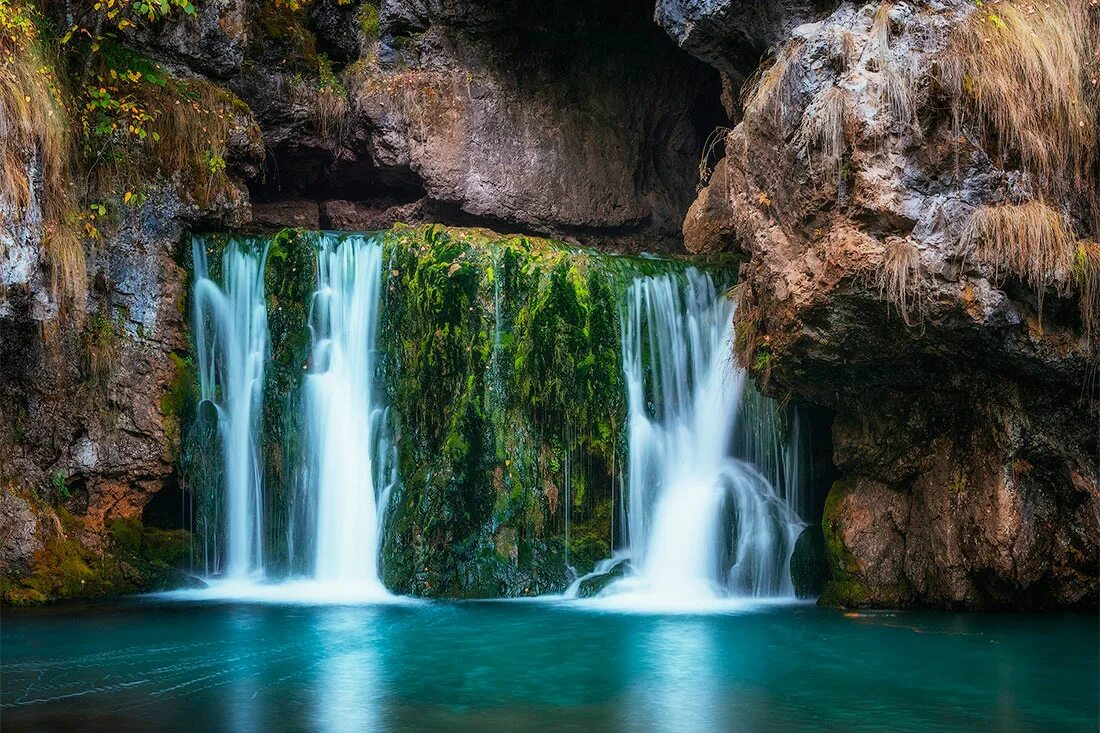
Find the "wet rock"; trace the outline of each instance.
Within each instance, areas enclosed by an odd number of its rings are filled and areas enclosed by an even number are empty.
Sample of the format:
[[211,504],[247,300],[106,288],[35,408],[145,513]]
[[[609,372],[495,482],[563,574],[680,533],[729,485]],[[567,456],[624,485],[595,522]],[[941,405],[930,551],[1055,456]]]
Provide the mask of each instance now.
[[796,596],[800,598],[815,598],[820,595],[829,572],[826,555],[824,534],[819,526],[809,526],[802,531],[796,541],[790,560],[790,569],[792,581]]
[[[1007,191],[1030,191],[1026,175],[997,161],[982,148],[974,131],[960,128],[934,72],[952,31],[974,10],[970,3],[948,2],[929,7],[896,3],[875,23],[880,5],[842,5],[827,18],[792,29],[788,40],[773,50],[778,82],[762,97],[748,96],[746,118],[726,136],[726,156],[684,221],[685,244],[694,252],[741,251],[749,258],[741,270],[736,325],[738,355],[774,393],[793,396],[835,411],[833,442],[836,467],[844,478],[829,494],[823,526],[831,571],[822,602],[858,606],[924,605],[982,608],[1096,605],[1100,559],[1097,421],[1082,388],[1090,372],[1088,344],[1082,335],[1075,296],[1048,291],[1040,318],[1039,293],[1015,279],[1000,277],[962,241],[961,228],[976,206],[1003,202]],[[833,153],[822,145],[820,122],[828,108],[837,112]],[[906,104],[892,106],[884,86],[891,77],[905,79]],[[889,284],[899,267],[907,280],[903,290]]]
[[332,200],[324,202],[321,206],[322,225],[325,229],[348,231],[377,231],[387,229],[400,222],[410,224],[423,222],[429,218],[426,204],[423,200],[406,203],[400,203],[392,200],[366,201],[361,202],[355,201]]
[[765,49],[786,39],[792,29],[826,13],[838,4],[835,0],[771,0],[764,2],[742,2],[738,0],[657,0],[654,18],[681,47],[713,65],[724,73],[740,81],[749,75]]
[[259,227],[282,228],[286,227],[315,229],[319,227],[320,217],[319,208],[316,202],[303,200],[284,200],[286,201],[256,202],[252,204],[252,224]]
[[577,593],[578,598],[592,598],[597,596],[605,589],[616,581],[621,579],[626,575],[627,563],[624,562],[617,565],[608,572],[588,579],[581,583]]
[[35,552],[41,545],[37,535],[38,522],[36,514],[26,500],[7,490],[0,490],[0,576],[25,570],[31,565]]

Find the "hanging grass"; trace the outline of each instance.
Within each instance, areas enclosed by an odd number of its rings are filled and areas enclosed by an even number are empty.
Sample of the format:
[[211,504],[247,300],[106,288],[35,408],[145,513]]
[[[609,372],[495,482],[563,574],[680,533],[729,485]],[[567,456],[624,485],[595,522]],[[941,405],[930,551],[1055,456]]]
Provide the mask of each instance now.
[[69,194],[72,156],[72,142],[61,88],[55,76],[52,54],[37,32],[32,11],[22,4],[4,2],[0,10],[0,227],[36,225],[29,217],[31,207],[39,207],[42,215],[40,232],[55,297],[81,313],[86,289],[86,266],[83,248],[73,228],[71,198]]
[[1022,204],[1009,204],[979,207],[972,214],[964,226],[961,238],[962,244],[980,261],[994,268],[995,277],[1002,278],[1007,275],[1013,275],[1028,283],[1036,291],[1040,313],[1045,291],[1053,286],[1059,294],[1066,294],[1075,251],[1075,240],[1062,214],[1042,202],[1035,201]]
[[917,325],[923,322],[925,306],[925,280],[921,271],[919,253],[911,240],[894,237],[887,240],[882,260],[874,272],[873,282],[880,295],[901,318],[907,326]]
[[1096,167],[1098,100],[1096,76],[1100,59],[1100,8],[1087,0],[1057,0],[1042,3],[1006,0],[984,4],[954,30],[948,48],[938,65],[938,79],[960,112],[976,125],[981,140],[1005,163],[1032,174],[1042,192],[1055,197],[1084,198],[1097,225],[1097,174]]

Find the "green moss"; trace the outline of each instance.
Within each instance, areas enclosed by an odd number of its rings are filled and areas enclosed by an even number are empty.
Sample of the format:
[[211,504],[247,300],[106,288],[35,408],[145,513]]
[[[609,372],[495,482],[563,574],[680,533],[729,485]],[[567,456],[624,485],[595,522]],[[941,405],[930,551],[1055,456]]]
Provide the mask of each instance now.
[[844,543],[839,530],[842,500],[854,490],[854,482],[842,479],[834,482],[827,495],[822,520],[822,529],[825,541],[826,555],[832,578],[836,580],[848,579],[850,575],[858,573],[860,568],[857,560]]
[[369,1],[362,4],[359,13],[359,21],[360,29],[364,36],[369,39],[377,39],[380,33],[380,25],[379,10],[376,4]]
[[182,426],[190,424],[192,420],[195,406],[199,398],[199,383],[196,369],[192,358],[173,352],[169,356],[172,371],[166,391],[162,394],[159,405],[161,414],[164,420],[164,429],[169,460],[174,462],[178,457]]
[[297,70],[313,74],[318,67],[319,60],[315,35],[303,25],[302,15],[281,7],[272,0],[266,0],[257,6],[253,12],[256,20],[265,36],[278,44],[283,51],[287,70]]
[[403,591],[435,596],[522,595],[563,588],[567,581],[564,538],[564,490],[570,484],[573,522],[569,562],[583,571],[610,552],[610,467],[620,456],[625,407],[622,396],[616,297],[623,281],[618,262],[541,239],[497,236],[484,231],[399,227],[385,235],[387,258],[392,264],[380,344],[397,430],[403,436],[399,448],[400,498],[391,511],[383,567],[387,584]]
[[119,518],[111,521],[108,526],[110,536],[120,549],[132,555],[138,555],[141,550],[142,533],[143,529],[141,521],[137,519],[127,518]]
[[862,577],[862,566],[844,542],[839,530],[843,499],[856,489],[853,481],[844,479],[834,482],[826,498],[822,524],[829,575],[819,600],[819,605],[857,608],[876,607],[894,607],[906,605],[912,600],[910,590],[902,585],[869,585]]
[[0,580],[0,596],[5,604],[26,605],[68,598],[89,598],[166,587],[181,580],[182,575],[171,567],[180,564],[188,554],[190,535],[186,530],[167,530],[143,527],[139,519],[117,518],[110,520],[107,526],[108,545],[101,551],[92,551],[77,540],[84,528],[84,520],[59,507],[56,511],[57,522],[48,522],[52,528],[35,555],[29,572],[19,576],[8,576]]

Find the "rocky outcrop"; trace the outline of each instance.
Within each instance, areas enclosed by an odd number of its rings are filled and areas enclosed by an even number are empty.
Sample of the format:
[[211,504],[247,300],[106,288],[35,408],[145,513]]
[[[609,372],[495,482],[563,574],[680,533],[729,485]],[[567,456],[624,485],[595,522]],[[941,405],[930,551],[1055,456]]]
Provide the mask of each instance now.
[[[742,249],[751,259],[742,267],[736,328],[739,355],[773,391],[834,409],[834,459],[842,478],[829,494],[823,524],[831,571],[823,601],[842,605],[928,605],[972,608],[1096,605],[1100,546],[1097,419],[1086,388],[1095,347],[1086,338],[1068,272],[1052,269],[1040,285],[981,256],[963,229],[976,209],[1039,197],[1039,180],[1017,162],[991,157],[981,130],[951,91],[947,74],[952,31],[970,22],[971,3],[843,5],[825,19],[800,26],[777,48],[758,82],[745,93],[744,120],[725,137],[726,155],[684,221],[685,245],[694,252]],[[1063,199],[1070,215],[1082,214]]]
[[763,2],[742,2],[738,0],[657,0],[655,14],[656,20],[681,47],[711,64],[740,85],[753,71],[767,48],[786,40],[791,30],[803,23],[811,21],[838,4],[827,0],[783,0]]
[[[644,5],[622,7],[604,3],[570,3],[550,14],[520,4],[384,2],[379,9],[364,4],[343,32],[360,40],[356,59],[341,70],[337,58],[348,58],[347,49],[327,45],[319,28],[314,55],[337,70],[330,80],[303,84],[257,53],[257,71],[247,69],[236,90],[255,107],[273,154],[266,181],[254,189],[259,198],[308,198],[351,202],[363,209],[381,209],[392,203],[416,207],[414,220],[487,225],[626,249],[679,250],[679,227],[690,200],[701,141],[721,119],[717,74],[678,49],[653,24]],[[255,43],[267,48],[263,35],[275,32],[261,23]],[[308,64],[309,48],[296,51]],[[324,24],[338,22],[326,12]]]
[[[383,230],[397,221],[488,223],[512,230],[541,232],[623,249],[679,249],[679,224],[690,201],[699,145],[720,115],[717,74],[682,51],[654,26],[646,4],[574,3],[549,14],[516,4],[315,1],[298,11],[279,3],[218,0],[197,4],[195,15],[176,14],[117,33],[118,57],[156,76],[160,91],[134,97],[150,107],[149,131],[176,137],[127,152],[135,166],[127,188],[77,190],[72,194],[104,205],[71,220],[88,224],[71,299],[56,289],[57,262],[49,252],[41,149],[28,142],[22,151],[31,195],[29,202],[0,201],[0,481],[7,518],[3,572],[38,578],[10,596],[24,601],[121,587],[91,580],[118,549],[110,534],[113,522],[179,516],[177,454],[182,426],[180,411],[191,385],[186,328],[186,255],[180,247],[187,230],[296,226]],[[55,565],[81,569],[80,578],[43,578],[35,573],[60,554],[81,561]]]

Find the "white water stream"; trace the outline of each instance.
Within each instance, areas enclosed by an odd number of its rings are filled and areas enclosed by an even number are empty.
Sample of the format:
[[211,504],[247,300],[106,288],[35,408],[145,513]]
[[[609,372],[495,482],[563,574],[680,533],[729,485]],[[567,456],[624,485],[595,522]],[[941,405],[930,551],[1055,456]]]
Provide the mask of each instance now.
[[622,330],[623,365],[628,401],[628,451],[627,522],[631,573],[605,590],[603,596],[625,595],[678,605],[691,605],[725,597],[793,597],[788,564],[793,544],[804,525],[769,479],[750,461],[735,456],[735,445],[756,443],[742,435],[741,419],[748,384],[746,374],[732,361],[732,300],[717,292],[710,276],[690,268],[685,272],[636,279],[628,291]]
[[314,576],[318,581],[358,588],[365,595],[387,595],[379,578],[382,512],[393,480],[386,467],[389,448],[385,432],[385,412],[375,392],[377,341],[382,283],[382,247],[379,242],[356,236],[338,241],[325,237],[318,252],[317,287],[311,307],[312,367],[305,383],[305,408],[309,427],[310,491],[316,500],[315,551]]
[[[732,301],[717,291],[711,276],[692,269],[635,279],[627,291],[622,313],[623,374],[627,393],[628,479],[625,492],[627,546],[569,589],[574,595],[581,582],[626,562],[626,575],[603,591],[606,597],[641,599],[690,607],[729,597],[778,598],[793,596],[788,565],[794,542],[802,528],[799,467],[796,421],[786,442],[780,440],[781,421],[775,405],[758,394],[732,359]],[[384,511],[397,477],[377,380],[377,340],[384,283],[381,242],[369,236],[321,236],[316,258],[317,282],[308,313],[312,347],[303,380],[301,407],[304,416],[303,501],[307,508],[288,537],[293,551],[306,558],[302,593],[371,599],[389,597],[379,577]],[[204,240],[195,238],[195,340],[203,399],[216,407],[223,466],[224,526],[207,572],[238,583],[258,581],[264,573],[263,479],[260,443],[265,361],[270,357],[263,278],[267,247],[228,245],[221,259],[221,286],[209,278]],[[494,309],[499,329],[499,289],[494,289]],[[571,505],[567,481],[565,505]]]
[[209,276],[205,239],[196,237],[193,242],[193,260],[195,269],[194,302],[194,334],[202,400],[214,406],[218,417],[218,437],[221,448],[225,511],[218,524],[224,527],[224,556],[216,551],[207,554],[207,572],[242,581],[263,573],[263,535],[262,464],[259,443],[265,364],[270,352],[264,291],[264,272],[267,248],[257,251],[242,247],[235,242],[228,245],[222,255],[220,288]]

